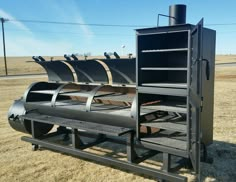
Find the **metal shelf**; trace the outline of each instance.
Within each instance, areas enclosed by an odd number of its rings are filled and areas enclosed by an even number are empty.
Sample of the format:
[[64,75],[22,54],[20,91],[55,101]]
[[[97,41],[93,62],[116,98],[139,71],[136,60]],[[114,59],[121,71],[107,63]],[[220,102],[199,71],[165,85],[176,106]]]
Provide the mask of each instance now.
[[162,137],[151,137],[141,138],[141,143],[142,141],[155,144],[165,146],[172,148],[183,150],[187,150],[187,142],[185,141],[180,141],[182,140],[173,139],[168,137],[164,137],[160,136]]
[[90,95],[88,90],[88,92],[84,91],[85,92],[77,91],[74,91],[70,92],[63,92],[59,93],[59,95],[66,96],[70,96],[85,97],[89,97]]
[[163,129],[168,130],[175,131],[183,133],[187,133],[187,128],[186,128],[187,126],[183,124],[179,124],[175,122],[157,122],[153,121],[153,122],[144,123],[140,123],[142,124],[140,125],[147,126],[155,128]]
[[161,102],[155,105],[151,105],[143,106],[141,107],[147,109],[152,109],[158,111],[158,110],[161,111],[166,111],[173,112],[182,113],[186,114],[187,113],[187,109],[186,104],[178,102],[172,102],[168,101],[170,102]]
[[[78,91],[73,91],[69,92],[60,92],[59,95],[66,96],[74,96],[87,97],[89,96],[89,92],[85,92],[84,90],[84,92]],[[54,95],[52,94],[54,94],[56,90],[38,90],[34,91],[31,91],[31,93],[46,94]]]
[[[111,93],[99,91],[94,97],[94,98],[104,100],[115,100],[119,101],[123,99],[124,100],[128,100],[125,98],[129,96],[119,93],[115,93],[109,92]],[[63,92],[59,93],[59,95],[66,96],[72,96],[83,97],[87,97],[91,96],[91,91],[87,91],[83,90],[84,91],[77,91]]]
[[100,100],[113,101],[117,101],[122,102],[120,101],[125,102],[132,102],[134,98],[134,97],[133,95],[123,94],[117,93],[119,94],[113,94],[112,96],[108,95],[96,97],[94,98]]
[[53,95],[54,94],[56,90],[36,90],[34,91],[30,91],[30,93],[34,93],[45,94],[49,94]]
[[169,88],[153,87],[147,87],[141,86],[143,87],[138,87],[138,93],[149,94],[165,95],[180,96],[184,96],[184,97],[188,96],[188,94],[187,89],[177,88]]
[[133,131],[133,129],[121,127],[113,126],[102,124],[95,123],[82,121],[80,120],[69,119],[58,117],[40,114],[38,113],[30,113],[28,114],[19,116],[21,117],[19,118],[23,119],[31,120],[42,123],[50,124],[54,124],[67,127],[75,128],[86,131],[96,133],[107,134],[113,136],[120,136]]
[[142,67],[141,70],[146,71],[157,71],[155,70],[160,71],[187,71],[188,69],[184,67]]
[[186,89],[187,87],[187,83],[143,83],[142,86],[155,87],[159,87],[174,88],[182,88]]
[[188,48],[175,48],[171,49],[159,49],[147,50],[143,50],[140,52],[144,53],[148,53],[163,52],[173,52],[184,51],[188,51]]

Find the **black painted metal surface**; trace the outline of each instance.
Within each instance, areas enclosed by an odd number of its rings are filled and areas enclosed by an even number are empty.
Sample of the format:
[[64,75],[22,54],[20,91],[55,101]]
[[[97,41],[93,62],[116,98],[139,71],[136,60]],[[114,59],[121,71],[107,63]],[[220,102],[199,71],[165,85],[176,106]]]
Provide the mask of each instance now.
[[[11,127],[16,130],[21,132],[31,134],[31,122],[28,120],[21,120],[20,121],[19,116],[26,114],[26,111],[24,107],[24,103],[23,100],[16,100],[13,104],[9,110],[8,115],[8,120]],[[35,123],[36,133],[39,136],[46,134],[52,129],[53,125],[46,123]]]
[[56,125],[74,128],[84,130],[88,132],[96,133],[101,134],[107,134],[111,136],[120,136],[130,132],[133,131],[132,129],[128,128],[112,126],[108,125],[98,124],[94,124],[90,122],[87,122],[79,120],[66,119],[59,117],[55,117],[38,113],[31,113],[23,115],[22,116],[21,114],[20,119],[27,120],[34,120],[32,121],[43,123]]
[[[105,161],[118,166],[164,179],[184,182],[186,178],[169,173],[171,166],[171,155],[190,159],[196,173],[200,175],[200,142],[206,145],[212,143],[213,127],[213,101],[214,79],[214,64],[215,32],[209,29],[203,28],[203,20],[196,26],[186,23],[186,5],[174,5],[169,7],[170,13],[169,26],[137,30],[137,59],[122,59],[114,52],[116,59],[112,59],[108,54],[104,53],[107,59],[97,60],[80,60],[73,54],[72,59],[65,55],[66,60],[46,62],[41,56],[32,58],[45,69],[48,74],[49,81],[54,83],[41,82],[32,84],[26,91],[22,100],[15,101],[8,114],[9,123],[15,130],[32,134],[33,139],[24,138],[24,140],[56,150],[73,154],[97,161]],[[84,143],[79,139],[79,130],[96,134],[109,135],[117,137],[127,132],[127,154],[128,162],[122,162],[91,154],[78,150],[79,145]],[[135,148],[134,135],[140,146],[150,151],[163,152],[163,167],[161,171],[151,169],[133,164],[138,157]],[[69,127],[72,138],[72,148],[65,147],[39,140],[41,136],[48,133],[54,124],[64,127]],[[106,141],[103,137],[92,144],[80,147],[84,148]],[[47,140],[47,134],[43,138]]]
[[58,82],[62,81],[67,82],[74,82],[75,80],[72,72],[69,67],[64,64],[63,62],[59,61],[40,61],[36,62],[41,65],[45,70],[47,72],[48,78],[49,81]]
[[91,83],[98,83],[105,84],[109,82],[109,80],[106,71],[102,65],[98,62],[95,60],[90,60],[86,61],[65,61],[71,65],[76,73],[78,82]]
[[112,80],[113,84],[132,84],[134,85],[136,81],[135,76],[135,59],[114,59],[110,60],[103,60],[103,61],[109,68],[112,75]]
[[173,5],[169,6],[169,17],[170,15],[169,22],[169,26],[171,26],[181,24],[185,24],[186,22],[186,5],[180,4],[176,4],[178,5]]
[[186,182],[188,178],[179,175],[164,171],[151,168],[139,165],[134,163],[123,161],[108,157],[103,156],[99,156],[82,150],[80,150],[73,148],[51,143],[50,142],[32,138],[28,137],[22,137],[22,140],[42,146],[47,148],[53,150],[64,152],[90,160],[96,161],[106,165],[112,165],[128,170],[147,175],[154,177],[157,179],[161,179],[169,181],[180,182]]
[[135,124],[132,114],[131,109],[136,107],[132,106],[135,94],[135,89],[133,88],[120,87],[102,86],[79,85],[72,83],[66,84],[62,84],[39,82],[31,85],[25,93],[24,100],[25,101],[24,105],[27,110],[37,110],[38,112],[47,114],[53,116],[57,116],[65,118],[76,119],[99,123],[104,124],[134,128]]

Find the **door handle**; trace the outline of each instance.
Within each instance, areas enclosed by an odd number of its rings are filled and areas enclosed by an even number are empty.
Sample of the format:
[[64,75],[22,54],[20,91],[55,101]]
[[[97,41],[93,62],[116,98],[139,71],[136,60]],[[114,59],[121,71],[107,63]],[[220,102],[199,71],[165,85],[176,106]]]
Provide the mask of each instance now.
[[193,63],[194,66],[198,61],[205,61],[206,63],[206,67],[205,72],[207,80],[209,80],[210,76],[210,65],[209,60],[205,59],[196,59]]
[[209,80],[210,76],[210,69],[209,60],[205,59],[203,59],[201,60],[206,62],[206,72],[205,72],[207,80]]

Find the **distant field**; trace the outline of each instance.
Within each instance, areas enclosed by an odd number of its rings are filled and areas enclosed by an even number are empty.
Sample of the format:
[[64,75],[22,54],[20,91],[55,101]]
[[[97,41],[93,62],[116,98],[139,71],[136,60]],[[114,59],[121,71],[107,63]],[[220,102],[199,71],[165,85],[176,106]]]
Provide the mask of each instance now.
[[216,58],[216,63],[223,63],[236,62],[236,55],[217,55]]
[[[34,62],[32,58],[30,57],[7,57],[7,61],[8,73],[9,75],[20,74],[26,74],[41,73],[45,73],[45,71],[41,66]],[[0,57],[0,76],[3,75],[5,75],[5,68],[4,61],[3,57]],[[55,56],[54,55],[53,60],[65,60],[65,57]],[[102,56],[92,56],[88,58],[91,59],[104,59],[104,57]],[[52,59],[50,58],[52,57],[48,56],[43,57],[48,61]],[[77,57],[82,60],[85,57]]]
[[[45,73],[44,69],[39,65],[34,62],[31,57],[7,57],[8,70],[8,74],[10,75],[19,74],[24,74],[41,73]],[[236,62],[236,55],[217,55],[216,58],[216,63],[223,63]],[[3,57],[0,57],[0,76],[5,74],[4,60]],[[63,57],[55,56],[54,55],[53,60],[64,60],[64,58]],[[98,59],[105,58],[102,56],[91,56],[93,57],[89,57],[89,59],[97,58]],[[50,56],[46,57],[47,56],[43,57],[47,60],[50,60],[51,58]],[[79,57],[79,59],[84,59],[83,57]]]
[[[67,155],[46,150],[32,152],[30,144],[20,140],[20,137],[26,135],[13,130],[9,125],[7,119],[7,113],[10,106],[14,100],[22,96],[24,92],[30,83],[38,81],[46,81],[46,78],[36,78],[5,80],[0,78],[0,181],[9,182],[22,181],[26,182],[39,181],[47,181],[51,182],[60,181],[64,182],[68,181],[97,182],[122,182],[126,181],[141,182],[148,182],[155,181],[155,179],[142,176],[125,171],[108,167]],[[214,164],[209,164],[201,163],[202,173],[201,171],[202,181],[210,182],[215,181],[231,182],[235,181],[236,177],[235,168],[236,170],[236,99],[235,95],[236,91],[236,66],[230,67],[217,67],[215,76],[216,80],[215,85],[214,124],[214,142],[209,148],[209,155],[214,158]],[[13,74],[32,73],[36,72],[40,73],[45,72],[40,66],[32,62],[25,62],[31,59],[27,57],[23,58],[9,58],[9,73]],[[99,154],[123,159],[125,155],[119,145],[110,145],[106,148],[94,147],[89,151]],[[217,56],[217,62],[230,62],[235,61],[236,56]],[[188,177],[189,181],[194,181],[193,175],[189,174],[188,170],[182,169],[180,174]],[[150,159],[144,165],[154,165],[160,168],[160,163]],[[5,73],[3,71],[2,58],[1,61],[1,73]],[[113,149],[119,152],[114,154]]]

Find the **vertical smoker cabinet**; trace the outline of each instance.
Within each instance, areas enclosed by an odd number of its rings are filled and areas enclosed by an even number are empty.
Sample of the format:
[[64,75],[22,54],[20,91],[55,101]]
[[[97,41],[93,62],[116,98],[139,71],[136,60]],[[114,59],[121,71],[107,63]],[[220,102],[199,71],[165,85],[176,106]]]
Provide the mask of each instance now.
[[[136,72],[136,84],[137,100],[136,98],[137,113],[136,124],[137,138],[141,144],[148,148],[183,157],[190,158],[196,171],[198,171],[200,160],[200,149],[203,144],[206,146],[212,143],[213,139],[213,113],[214,91],[214,76],[215,54],[215,43],[216,31],[203,27],[203,19],[196,25],[187,24],[141,29],[136,30],[137,47]],[[143,115],[142,111],[149,107],[154,111],[149,115]],[[142,132],[145,127],[147,132]]]

